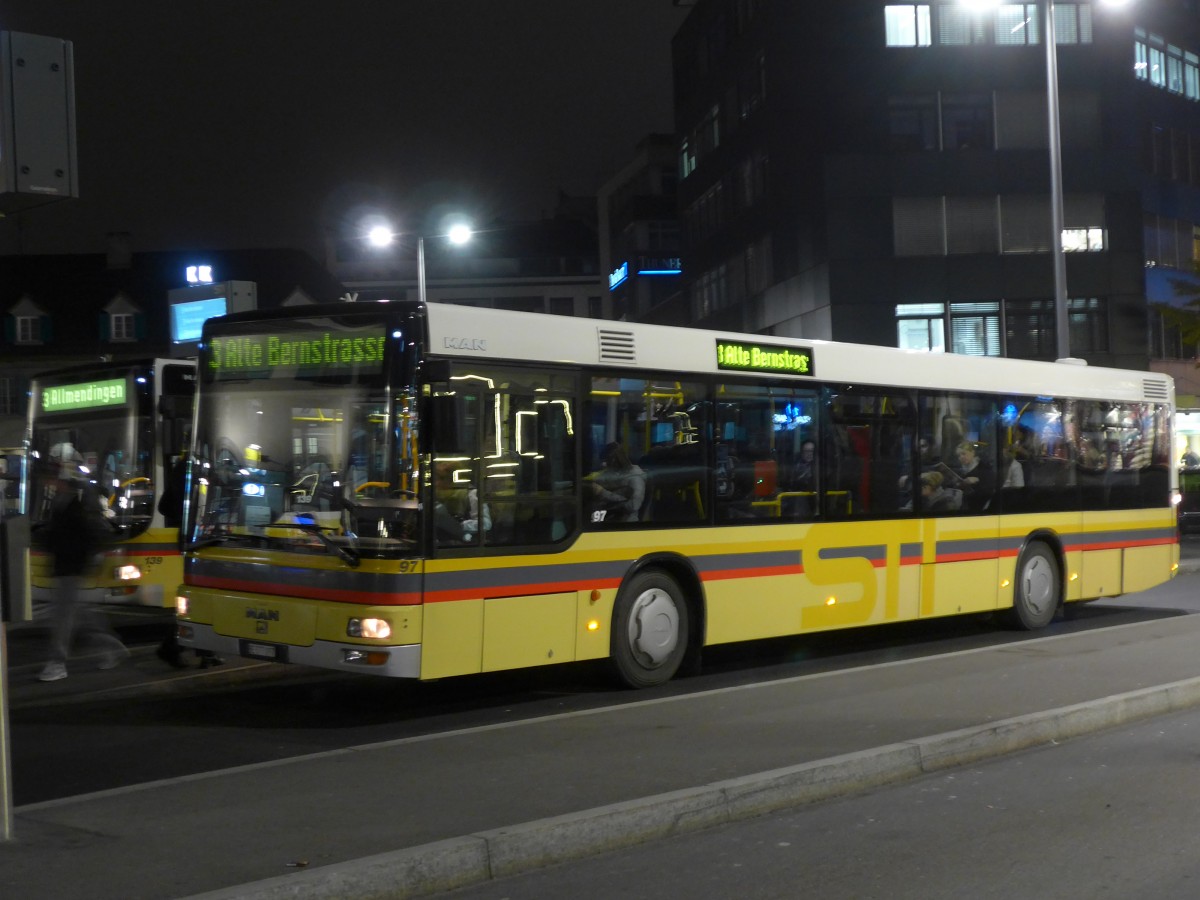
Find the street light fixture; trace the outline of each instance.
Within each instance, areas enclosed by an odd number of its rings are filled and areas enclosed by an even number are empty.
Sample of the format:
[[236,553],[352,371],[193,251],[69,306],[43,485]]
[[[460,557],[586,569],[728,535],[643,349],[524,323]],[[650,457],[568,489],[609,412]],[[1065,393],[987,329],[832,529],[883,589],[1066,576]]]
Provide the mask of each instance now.
[[[1051,215],[1056,335],[1056,357],[1063,360],[1070,356],[1069,321],[1066,266],[1062,235],[1065,223],[1058,79],[1054,6],[1054,0],[1043,0],[1043,42],[1045,50],[1050,177]],[[977,10],[997,7],[1002,0],[958,0],[964,5]],[[1126,6],[1131,0],[1099,0],[1103,5],[1111,7]]]
[[[381,249],[391,245],[397,237],[401,236],[405,232],[395,232],[388,225],[380,223],[373,226],[366,232],[366,240],[372,246]],[[421,303],[425,303],[427,299],[425,255],[425,235],[417,235],[418,286],[418,298]],[[452,225],[445,233],[427,236],[431,238],[446,238],[454,245],[463,245],[472,239],[473,232],[469,225],[460,222]]]

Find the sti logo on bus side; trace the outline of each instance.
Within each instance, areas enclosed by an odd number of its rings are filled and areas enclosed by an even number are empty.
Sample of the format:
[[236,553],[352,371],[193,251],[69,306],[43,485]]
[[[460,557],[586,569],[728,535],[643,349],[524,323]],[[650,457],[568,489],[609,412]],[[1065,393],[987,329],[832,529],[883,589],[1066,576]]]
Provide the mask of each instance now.
[[444,337],[443,342],[444,348],[459,350],[487,351],[487,343],[486,339],[478,338],[456,337]]

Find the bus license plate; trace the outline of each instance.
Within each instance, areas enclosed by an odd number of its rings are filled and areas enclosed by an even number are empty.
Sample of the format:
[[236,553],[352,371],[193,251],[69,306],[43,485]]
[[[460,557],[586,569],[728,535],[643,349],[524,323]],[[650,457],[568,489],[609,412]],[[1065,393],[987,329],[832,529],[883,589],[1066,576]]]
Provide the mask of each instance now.
[[247,641],[244,645],[243,655],[248,657],[276,661],[280,659],[280,647],[273,645]]

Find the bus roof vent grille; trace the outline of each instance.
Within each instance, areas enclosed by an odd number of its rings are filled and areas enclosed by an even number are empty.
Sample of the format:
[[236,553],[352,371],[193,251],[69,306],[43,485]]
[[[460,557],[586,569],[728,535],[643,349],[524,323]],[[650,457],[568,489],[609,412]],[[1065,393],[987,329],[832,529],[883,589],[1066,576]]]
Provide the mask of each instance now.
[[1152,400],[1167,401],[1169,398],[1169,391],[1166,382],[1153,379],[1143,379],[1143,387],[1144,395],[1147,400]]
[[636,350],[633,332],[608,328],[598,328],[600,361],[636,363]]

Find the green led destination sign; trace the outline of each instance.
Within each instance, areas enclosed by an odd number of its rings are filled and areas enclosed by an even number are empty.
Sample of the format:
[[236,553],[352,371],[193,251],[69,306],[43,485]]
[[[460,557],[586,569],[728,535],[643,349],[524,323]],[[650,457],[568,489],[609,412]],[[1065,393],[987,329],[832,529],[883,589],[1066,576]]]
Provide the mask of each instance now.
[[315,332],[226,336],[213,336],[204,350],[203,364],[214,379],[256,377],[270,377],[277,369],[281,375],[291,376],[300,373],[310,376],[343,372],[369,373],[382,371],[385,347],[385,338],[378,327],[354,332]]
[[128,400],[126,379],[110,379],[49,387],[42,387],[40,404],[42,413],[54,413],[95,408],[123,406]]
[[716,344],[718,369],[810,376],[815,376],[813,352],[811,348],[777,346],[737,341],[718,340]]

